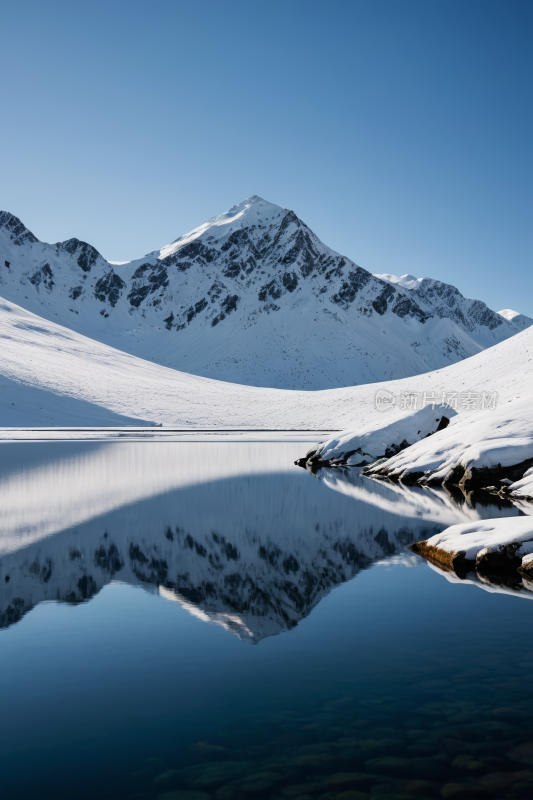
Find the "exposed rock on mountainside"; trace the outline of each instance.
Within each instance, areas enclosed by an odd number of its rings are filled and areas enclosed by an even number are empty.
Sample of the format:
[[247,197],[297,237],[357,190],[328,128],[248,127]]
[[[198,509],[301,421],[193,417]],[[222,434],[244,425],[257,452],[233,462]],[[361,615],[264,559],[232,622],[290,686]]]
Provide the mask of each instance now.
[[480,301],[465,299],[455,287],[427,278],[376,276],[325,246],[295,213],[253,196],[165,247],[133,262],[117,264],[107,262],[93,246],[74,238],[54,245],[39,242],[20,220],[6,212],[0,212],[0,295],[43,317],[135,355],[194,374],[253,385],[278,388],[325,389],[410,376],[455,363],[515,334],[524,327],[524,319],[494,312]]

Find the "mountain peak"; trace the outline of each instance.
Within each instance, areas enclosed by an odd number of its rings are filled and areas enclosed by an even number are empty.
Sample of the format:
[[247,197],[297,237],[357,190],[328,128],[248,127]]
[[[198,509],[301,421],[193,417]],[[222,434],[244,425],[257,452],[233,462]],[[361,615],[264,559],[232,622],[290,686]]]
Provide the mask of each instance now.
[[515,311],[511,309],[504,309],[497,312],[497,313],[508,320],[511,320],[520,315],[520,312]]
[[271,203],[255,194],[221,214],[213,217],[204,224],[181,236],[161,249],[159,256],[162,259],[168,257],[196,239],[212,234],[214,238],[219,239],[235,231],[275,219],[281,218],[288,210]]
[[521,329],[527,328],[533,325],[533,319],[525,315],[511,309],[504,309],[497,312],[498,314],[509,322],[513,323]]
[[346,257],[327,247],[293,212],[254,194],[159,250],[121,265],[107,263],[91,245],[74,239],[52,245],[35,241],[19,220],[6,213],[0,217],[0,294],[8,300],[113,346],[169,366],[206,377],[253,385],[312,390],[392,379],[426,372],[466,358],[532,324],[518,315],[509,320],[477,301],[464,298],[457,288],[433,279],[386,274],[375,277]]
[[26,228],[19,218],[9,212],[4,211],[0,211],[0,228],[6,230],[11,241],[18,246],[28,242],[32,243],[38,241],[34,234]]

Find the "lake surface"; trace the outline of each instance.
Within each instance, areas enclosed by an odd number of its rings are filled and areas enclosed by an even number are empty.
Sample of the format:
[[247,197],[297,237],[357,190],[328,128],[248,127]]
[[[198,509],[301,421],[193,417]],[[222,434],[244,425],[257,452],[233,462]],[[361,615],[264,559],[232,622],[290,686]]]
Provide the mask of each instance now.
[[6,800],[32,798],[195,800],[419,798],[533,798],[533,591],[519,581],[509,587],[491,585],[470,574],[465,582],[445,575],[409,552],[408,545],[458,522],[525,513],[514,506],[456,504],[443,490],[409,490],[368,480],[353,469],[328,469],[314,476],[292,465],[317,439],[267,441],[199,439],[193,442],[0,443],[0,796]]

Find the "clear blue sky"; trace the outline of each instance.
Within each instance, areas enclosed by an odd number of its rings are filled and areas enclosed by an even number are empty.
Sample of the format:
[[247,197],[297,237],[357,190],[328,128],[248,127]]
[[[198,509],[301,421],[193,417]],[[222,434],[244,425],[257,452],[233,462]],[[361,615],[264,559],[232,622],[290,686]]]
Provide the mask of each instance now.
[[293,210],[328,244],[370,271],[431,276],[457,285],[465,295],[482,299],[495,309],[510,307],[533,316],[532,217],[532,68],[533,2],[529,0],[322,0],[219,1],[55,0],[3,2],[0,59],[2,85],[0,207],[16,214],[41,239],[54,242],[75,236],[93,244],[110,260],[128,260],[159,247],[253,193]]

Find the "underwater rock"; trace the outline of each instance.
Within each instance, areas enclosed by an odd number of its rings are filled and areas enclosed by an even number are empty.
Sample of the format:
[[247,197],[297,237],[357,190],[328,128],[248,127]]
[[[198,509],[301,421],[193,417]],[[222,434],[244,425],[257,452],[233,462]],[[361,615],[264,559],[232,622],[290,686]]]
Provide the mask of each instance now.
[[529,742],[516,747],[511,750],[506,754],[511,760],[533,765],[533,742]]
[[506,789],[514,783],[515,783],[516,779],[513,773],[490,773],[480,778],[479,781],[489,792],[498,792]]
[[234,784],[228,784],[221,787],[216,791],[215,796],[216,800],[240,800],[243,796],[242,791]]
[[153,779],[154,783],[159,784],[165,784],[172,780],[179,775],[179,771],[172,769],[162,773],[158,775]]
[[331,775],[324,781],[323,786],[328,789],[336,789],[340,792],[342,787],[360,787],[365,785],[369,786],[376,781],[376,776],[358,772],[354,773],[350,772],[342,773],[338,772]]
[[373,772],[396,775],[408,772],[412,764],[411,760],[403,758],[389,756],[386,757],[370,759],[365,762],[366,767]]
[[445,798],[457,796],[464,793],[466,787],[460,784],[456,783],[446,783],[441,789],[441,797]]
[[240,777],[253,766],[248,762],[222,761],[197,766],[190,769],[195,769],[197,776],[194,780],[189,779],[191,786],[195,789],[209,789],[215,786],[222,784]]
[[158,795],[158,800],[211,800],[211,795],[201,792],[182,790],[170,792],[165,792]]
[[282,780],[282,776],[273,772],[259,772],[247,776],[240,782],[239,787],[244,793],[261,793],[271,788]]
[[425,780],[414,779],[407,782],[404,789],[407,794],[411,796],[417,797],[421,795],[430,796],[434,794],[435,784]]
[[458,769],[469,771],[474,771],[486,768],[486,764],[484,762],[473,759],[472,756],[466,755],[460,755],[456,757],[452,763],[452,767]]

